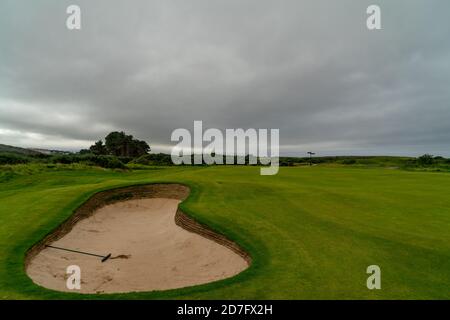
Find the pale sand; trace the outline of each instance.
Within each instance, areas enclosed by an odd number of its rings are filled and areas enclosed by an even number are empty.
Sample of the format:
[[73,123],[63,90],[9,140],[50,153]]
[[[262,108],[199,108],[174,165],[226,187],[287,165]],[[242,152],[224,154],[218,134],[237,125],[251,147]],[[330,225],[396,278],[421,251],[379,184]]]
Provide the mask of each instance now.
[[[35,283],[47,288],[62,291],[74,291],[84,293],[111,293],[160,290],[178,288],[206,283],[236,275],[248,267],[247,261],[231,250],[215,242],[185,230],[175,224],[174,217],[180,201],[173,199],[152,198],[126,201],[108,205],[98,210],[91,216],[78,222],[69,233],[50,245],[105,255],[109,253],[114,257],[123,255],[128,257],[110,259],[103,263],[100,258],[46,248],[33,257],[27,267],[27,273]],[[70,265],[78,265],[81,269],[81,290],[69,290],[66,286],[66,268]]]

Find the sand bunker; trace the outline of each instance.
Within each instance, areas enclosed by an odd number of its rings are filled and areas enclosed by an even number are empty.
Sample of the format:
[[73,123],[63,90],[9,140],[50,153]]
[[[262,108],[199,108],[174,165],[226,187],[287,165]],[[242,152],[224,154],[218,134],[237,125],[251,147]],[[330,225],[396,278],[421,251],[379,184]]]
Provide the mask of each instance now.
[[[236,244],[198,224],[178,210],[178,204],[188,194],[185,187],[177,185],[178,192],[174,192],[168,184],[139,187],[116,190],[111,196],[106,192],[95,196],[77,211],[71,219],[61,226],[61,228],[30,250],[26,263],[26,271],[35,283],[48,288],[61,291],[71,291],[66,286],[66,268],[70,265],[78,265],[81,269],[81,289],[75,291],[83,293],[110,293],[172,289],[201,284],[233,276],[247,268],[249,264],[249,257]],[[44,247],[49,245],[105,255],[111,253],[111,258],[102,264],[101,258]]]

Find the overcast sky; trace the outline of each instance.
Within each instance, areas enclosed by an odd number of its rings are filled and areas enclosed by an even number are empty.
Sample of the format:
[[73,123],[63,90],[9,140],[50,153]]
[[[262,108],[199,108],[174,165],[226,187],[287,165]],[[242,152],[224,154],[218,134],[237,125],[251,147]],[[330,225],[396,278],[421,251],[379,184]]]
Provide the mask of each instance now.
[[[60,1],[0,0],[0,143],[22,146],[77,150],[86,147],[112,130],[125,130],[140,139],[148,140],[154,151],[168,151],[172,131],[177,128],[192,129],[194,120],[203,120],[205,127],[224,128],[280,128],[281,153],[287,155],[305,155],[306,151],[315,151],[319,154],[379,154],[418,155],[426,152],[450,156],[450,1],[378,0],[326,1],[240,0],[80,1]],[[383,30],[369,31],[366,27],[366,7],[371,4],[381,5]],[[66,7],[71,4],[80,5],[82,12],[82,31],[69,31],[66,27]]]

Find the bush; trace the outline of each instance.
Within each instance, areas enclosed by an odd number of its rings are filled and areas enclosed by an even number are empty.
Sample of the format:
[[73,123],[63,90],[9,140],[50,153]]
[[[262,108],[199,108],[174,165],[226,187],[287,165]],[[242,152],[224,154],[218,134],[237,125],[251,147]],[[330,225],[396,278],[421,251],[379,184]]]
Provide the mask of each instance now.
[[425,154],[417,158],[417,163],[421,166],[429,166],[433,164],[434,164],[434,158],[433,156],[428,154]]
[[105,156],[101,155],[103,156],[98,156],[94,157],[94,164],[104,168],[117,169],[122,169],[126,168],[125,166],[117,157],[113,156]]
[[24,164],[30,162],[30,159],[26,156],[19,155],[17,154],[1,153],[0,156],[0,165],[15,164]]
[[171,156],[167,154],[160,153],[158,154],[149,154],[143,155],[131,161],[130,163],[134,164],[147,165],[173,165],[171,158]]
[[75,155],[60,155],[52,157],[52,163],[68,164],[79,163],[84,163],[99,166],[105,168],[110,168],[114,169],[118,168],[121,169],[125,168],[124,163],[120,161],[117,157],[113,156],[100,155],[88,154],[79,155],[73,154]]
[[342,164],[347,165],[351,165],[356,164],[357,161],[354,159],[344,159],[342,162]]
[[121,162],[125,164],[130,162],[134,160],[136,158],[130,157],[121,157],[123,156],[117,158],[121,161]]
[[70,155],[57,155],[59,156],[54,156],[51,160],[51,162],[56,163],[66,164],[70,164],[74,163],[79,162],[74,156]]

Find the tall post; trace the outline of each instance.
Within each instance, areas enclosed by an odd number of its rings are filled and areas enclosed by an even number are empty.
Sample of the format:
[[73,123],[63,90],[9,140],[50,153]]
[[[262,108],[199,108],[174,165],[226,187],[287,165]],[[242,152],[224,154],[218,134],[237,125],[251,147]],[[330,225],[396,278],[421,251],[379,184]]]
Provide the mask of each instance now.
[[312,166],[312,155],[315,155],[315,153],[311,152],[306,152],[309,154],[310,160],[310,166]]

